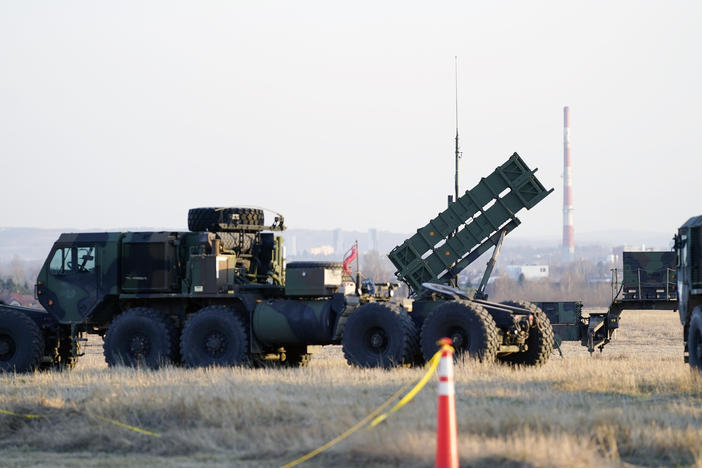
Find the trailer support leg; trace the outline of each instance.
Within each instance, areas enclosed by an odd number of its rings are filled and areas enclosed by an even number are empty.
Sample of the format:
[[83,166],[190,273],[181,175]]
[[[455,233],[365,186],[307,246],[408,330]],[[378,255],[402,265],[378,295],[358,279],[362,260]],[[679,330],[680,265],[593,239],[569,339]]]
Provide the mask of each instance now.
[[489,279],[496,263],[497,257],[499,256],[503,242],[507,232],[505,229],[502,229],[500,233],[499,238],[496,244],[491,257],[487,264],[487,266],[482,279],[478,288],[475,294],[475,299],[483,300],[487,300],[487,296],[485,293],[486,286]]

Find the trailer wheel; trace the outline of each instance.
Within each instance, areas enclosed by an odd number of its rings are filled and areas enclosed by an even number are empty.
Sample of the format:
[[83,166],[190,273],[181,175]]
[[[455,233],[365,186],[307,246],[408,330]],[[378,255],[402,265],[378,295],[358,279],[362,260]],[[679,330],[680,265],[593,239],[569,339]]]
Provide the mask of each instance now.
[[426,318],[422,327],[421,338],[421,346],[424,357],[429,360],[438,350],[437,340],[446,337],[452,338],[456,359],[467,356],[488,363],[494,362],[498,346],[498,334],[497,327],[492,317],[485,308],[478,304],[465,300],[454,300],[439,306]]
[[22,373],[31,372],[37,369],[43,356],[44,342],[41,331],[35,322],[29,317],[21,312],[9,309],[2,309],[0,313],[0,373],[7,372],[15,372]]
[[547,315],[538,307],[534,304],[524,301],[505,301],[500,304],[529,309],[534,317],[534,323],[530,330],[526,342],[528,349],[523,352],[510,354],[503,356],[498,356],[498,360],[506,364],[516,365],[537,366],[541,365],[547,362],[553,350],[554,344],[554,338],[553,329]]
[[344,326],[341,342],[345,358],[350,365],[367,368],[378,367],[388,368],[413,362],[418,346],[418,336],[415,325],[405,310],[393,304],[369,303],[361,306],[350,315]]
[[689,356],[688,361],[692,370],[702,371],[702,309],[696,307],[691,316],[687,341]]
[[183,362],[190,367],[245,365],[249,363],[248,332],[241,317],[231,307],[215,305],[205,307],[193,315],[187,320],[182,332],[180,345]]
[[264,214],[262,210],[250,208],[220,207],[207,207],[205,208],[193,208],[188,211],[188,227],[190,231],[198,232],[200,231],[223,232],[235,229],[237,225],[252,225],[259,226],[264,224]]
[[106,361],[109,366],[123,365],[130,367],[138,367],[142,366],[155,369],[172,361],[172,329],[168,326],[167,319],[154,309],[145,307],[136,307],[127,310],[115,318],[108,328],[103,347]]

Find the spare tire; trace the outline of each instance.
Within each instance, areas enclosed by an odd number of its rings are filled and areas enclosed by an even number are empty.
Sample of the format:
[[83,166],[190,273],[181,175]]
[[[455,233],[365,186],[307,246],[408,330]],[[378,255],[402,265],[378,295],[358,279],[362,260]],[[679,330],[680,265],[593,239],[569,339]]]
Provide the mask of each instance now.
[[260,226],[264,224],[264,217],[263,210],[251,208],[221,207],[207,207],[205,208],[194,208],[189,210],[188,215],[188,227],[190,231],[197,232],[201,231],[222,232],[236,230],[239,225],[249,225]]

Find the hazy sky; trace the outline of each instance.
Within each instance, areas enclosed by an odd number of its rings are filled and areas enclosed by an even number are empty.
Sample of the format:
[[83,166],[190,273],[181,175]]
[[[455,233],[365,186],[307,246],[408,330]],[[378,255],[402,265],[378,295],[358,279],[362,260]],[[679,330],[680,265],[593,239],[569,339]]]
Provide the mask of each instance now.
[[465,191],[516,150],[555,193],[526,214],[516,236],[560,236],[562,220],[562,106],[571,106],[576,241],[579,232],[625,229],[671,232],[688,217],[702,213],[700,128],[702,105],[701,2],[409,2],[61,1],[0,1],[0,143],[2,215],[0,226],[64,227],[109,229],[124,226],[185,226],[188,207],[258,205],[283,212],[290,227],[392,230],[410,233],[441,211],[453,189],[454,55],[459,57],[459,113],[462,143],[461,186]]

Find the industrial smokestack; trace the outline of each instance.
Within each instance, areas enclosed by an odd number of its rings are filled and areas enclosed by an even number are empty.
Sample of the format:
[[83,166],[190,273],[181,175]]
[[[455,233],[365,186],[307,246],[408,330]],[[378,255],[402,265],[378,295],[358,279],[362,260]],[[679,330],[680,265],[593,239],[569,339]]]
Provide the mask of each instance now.
[[573,214],[572,175],[569,128],[569,106],[564,106],[564,132],[563,136],[564,152],[564,158],[563,193],[564,197],[563,202],[563,254],[565,259],[572,260],[574,256],[574,233]]

